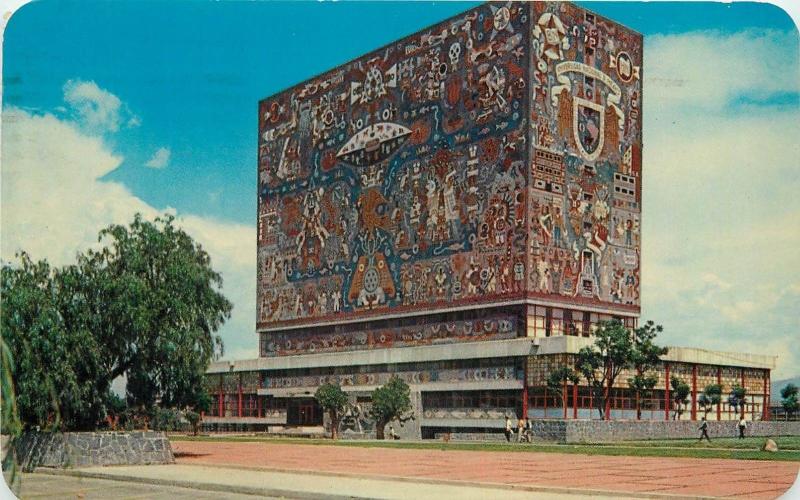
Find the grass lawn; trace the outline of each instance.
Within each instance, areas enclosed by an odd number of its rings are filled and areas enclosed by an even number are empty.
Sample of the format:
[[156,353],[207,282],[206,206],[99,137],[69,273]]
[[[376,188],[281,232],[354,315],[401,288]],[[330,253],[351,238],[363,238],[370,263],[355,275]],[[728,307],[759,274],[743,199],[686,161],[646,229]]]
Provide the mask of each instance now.
[[[620,443],[626,445],[644,447],[670,447],[693,448],[715,448],[738,449],[759,449],[764,442],[765,437],[748,437],[741,439],[728,437],[722,438],[716,438],[712,437],[711,443],[701,442],[695,439],[655,440],[631,441]],[[778,446],[779,450],[794,451],[800,451],[800,436],[781,436],[772,438]]]
[[332,441],[327,439],[281,438],[267,437],[263,435],[243,436],[201,436],[171,435],[170,440],[175,441],[235,442],[260,442],[269,443],[392,448],[478,451],[541,452],[595,455],[709,458],[800,461],[800,437],[774,437],[780,451],[773,453],[759,451],[764,438],[747,438],[743,440],[723,438],[713,440],[711,444],[699,443],[695,440],[669,440],[595,444],[549,444],[541,443],[527,444],[486,442],[482,443],[423,441],[368,441],[344,440]]

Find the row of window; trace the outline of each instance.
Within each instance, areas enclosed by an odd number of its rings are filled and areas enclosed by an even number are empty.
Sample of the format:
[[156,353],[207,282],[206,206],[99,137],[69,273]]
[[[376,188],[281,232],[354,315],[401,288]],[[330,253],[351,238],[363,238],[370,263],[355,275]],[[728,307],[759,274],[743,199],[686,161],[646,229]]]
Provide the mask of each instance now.
[[521,405],[521,391],[502,390],[500,391],[469,391],[447,392],[422,392],[423,409],[476,408],[515,408]]
[[534,310],[533,331],[533,337],[567,335],[588,337],[598,328],[600,323],[617,319],[627,327],[636,328],[636,317],[625,317],[591,312],[540,306],[535,306]]
[[344,375],[364,373],[390,373],[410,371],[424,371],[479,368],[486,368],[517,365],[521,369],[523,360],[519,358],[487,358],[446,360],[430,362],[398,363],[370,365],[356,365],[332,367],[318,367],[278,370],[271,370],[267,372],[262,372],[262,377],[270,377],[274,378],[281,377],[319,376],[330,375]]

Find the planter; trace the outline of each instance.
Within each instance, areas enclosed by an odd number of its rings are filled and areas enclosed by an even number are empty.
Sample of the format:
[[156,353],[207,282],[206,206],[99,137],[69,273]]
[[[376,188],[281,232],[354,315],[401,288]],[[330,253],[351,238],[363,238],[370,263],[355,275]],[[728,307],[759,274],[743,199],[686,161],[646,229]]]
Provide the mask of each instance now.
[[61,468],[118,465],[133,465],[174,463],[174,458],[170,444],[164,432],[146,431],[134,431],[130,432],[89,432],[43,433],[31,432],[23,434],[16,443],[17,456],[23,470],[32,470],[40,466]]

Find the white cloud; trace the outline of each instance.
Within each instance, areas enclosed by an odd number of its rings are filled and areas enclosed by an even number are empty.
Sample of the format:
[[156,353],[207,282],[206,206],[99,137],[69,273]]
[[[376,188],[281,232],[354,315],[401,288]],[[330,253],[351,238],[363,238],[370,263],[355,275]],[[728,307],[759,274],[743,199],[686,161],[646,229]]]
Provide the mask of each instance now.
[[144,165],[150,168],[160,169],[166,167],[168,164],[170,159],[171,153],[170,148],[162,147],[155,151],[155,152],[151,158]]
[[[88,135],[75,123],[59,119],[49,114],[39,115],[13,108],[6,108],[3,113],[2,156],[2,180],[0,206],[0,257],[5,261],[13,260],[14,252],[25,249],[34,259],[45,258],[57,266],[74,261],[75,252],[95,245],[98,231],[111,223],[129,223],[137,211],[150,219],[165,211],[175,213],[174,208],[155,208],[132,194],[123,184],[98,180],[123,162],[123,158],[111,150],[101,138]],[[255,227],[190,215],[177,214],[179,224],[203,246],[212,258],[212,264],[224,277],[223,293],[234,303],[233,316],[220,332],[226,344],[227,357],[253,357],[257,355],[255,329]]]
[[117,96],[100,87],[93,81],[77,80],[68,80],[63,87],[63,99],[71,108],[78,123],[87,130],[97,133],[118,131],[123,122],[129,127],[134,127],[140,124],[140,119],[132,114]]
[[645,50],[643,222],[642,284],[643,316],[664,324],[666,343],[779,355],[778,368],[773,378],[798,375],[800,348],[795,341],[800,325],[796,312],[800,296],[796,288],[800,280],[800,145],[800,110],[797,105],[753,105],[753,101],[768,102],[775,95],[795,95],[800,89],[797,34],[767,31],[730,34],[704,33],[648,37]]
[[730,99],[743,95],[764,99],[774,93],[797,91],[798,61],[796,33],[777,31],[747,31],[730,34],[722,34],[714,32],[699,32],[677,35],[657,35],[646,38],[645,65],[645,103],[648,113],[656,113],[657,117],[673,116],[675,111],[683,114],[685,108],[715,110],[723,109]]

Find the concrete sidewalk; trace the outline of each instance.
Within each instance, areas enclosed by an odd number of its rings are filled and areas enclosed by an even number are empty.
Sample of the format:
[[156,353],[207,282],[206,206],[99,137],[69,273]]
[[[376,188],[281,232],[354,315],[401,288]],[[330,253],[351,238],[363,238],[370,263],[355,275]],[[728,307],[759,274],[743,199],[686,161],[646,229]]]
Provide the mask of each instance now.
[[[75,470],[37,469],[37,476],[44,474],[126,482],[164,487],[177,487],[222,493],[221,498],[245,495],[307,499],[367,498],[372,499],[435,499],[482,500],[488,498],[501,498],[510,500],[535,498],[549,500],[560,500],[580,497],[589,494],[598,499],[613,499],[621,496],[618,492],[605,495],[596,491],[571,491],[567,489],[520,487],[467,484],[460,485],[385,479],[358,478],[324,474],[304,473],[291,473],[212,466],[174,464],[167,465],[98,467]],[[647,494],[631,496],[635,498],[654,498]]]

